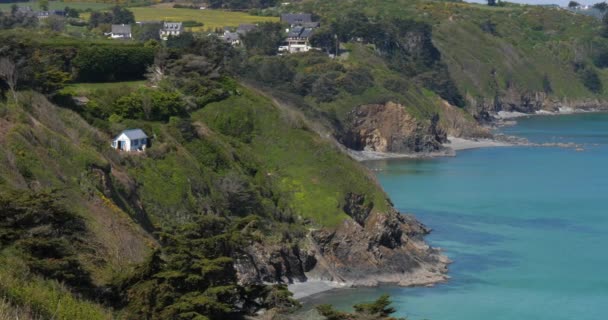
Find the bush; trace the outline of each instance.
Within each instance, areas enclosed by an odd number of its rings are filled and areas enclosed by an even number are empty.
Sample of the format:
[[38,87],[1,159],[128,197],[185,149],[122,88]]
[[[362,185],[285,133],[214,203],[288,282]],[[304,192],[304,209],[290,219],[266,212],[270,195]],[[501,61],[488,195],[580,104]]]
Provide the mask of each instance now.
[[600,93],[602,90],[602,83],[596,71],[591,68],[586,68],[582,69],[582,70],[579,74],[584,85],[587,89],[594,93]]
[[77,78],[82,81],[88,81],[92,82],[103,81],[111,81],[141,79],[144,77],[148,66],[154,62],[154,49],[140,46],[113,45],[111,46],[92,46],[81,48],[72,62],[77,72]]
[[336,88],[335,83],[338,77],[339,77],[339,73],[335,72],[331,72],[323,75],[318,78],[313,85],[312,88],[311,95],[315,97],[318,102],[329,102],[333,101],[335,97],[339,92]]

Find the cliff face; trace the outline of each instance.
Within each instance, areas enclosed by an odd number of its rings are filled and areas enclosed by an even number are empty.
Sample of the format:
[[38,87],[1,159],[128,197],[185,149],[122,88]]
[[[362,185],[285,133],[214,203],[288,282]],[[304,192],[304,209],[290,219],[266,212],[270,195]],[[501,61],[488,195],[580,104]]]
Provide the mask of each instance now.
[[532,114],[542,110],[552,112],[558,112],[561,110],[606,110],[608,105],[608,101],[594,97],[587,98],[571,99],[567,98],[559,99],[549,96],[544,92],[524,90],[520,90],[516,88],[509,88],[493,98],[490,99],[467,97],[470,106],[469,111],[475,118],[482,122],[488,122],[492,121],[492,114],[502,111]]
[[300,246],[265,246],[253,243],[247,250],[248,254],[237,257],[235,265],[242,283],[275,282],[289,283],[310,280],[326,280],[358,286],[373,286],[382,283],[391,283],[404,286],[427,285],[445,281],[449,260],[436,249],[430,247],[424,243],[423,238],[430,230],[410,216],[403,215],[392,209],[388,212],[374,211],[370,205],[364,205],[364,196],[351,194],[346,199],[345,211],[351,216],[336,228],[326,228],[311,230]]
[[447,141],[446,133],[438,125],[439,116],[436,116],[429,120],[418,120],[408,113],[404,106],[391,102],[382,104],[363,105],[355,108],[347,117],[345,134],[342,140],[348,148],[359,151],[363,150],[368,151],[404,153],[411,152],[428,152],[442,150],[442,143]]

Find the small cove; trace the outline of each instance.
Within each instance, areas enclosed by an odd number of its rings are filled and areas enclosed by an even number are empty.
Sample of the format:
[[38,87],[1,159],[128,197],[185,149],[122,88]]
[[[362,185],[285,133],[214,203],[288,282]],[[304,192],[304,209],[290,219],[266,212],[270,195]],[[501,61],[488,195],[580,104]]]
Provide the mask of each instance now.
[[528,147],[489,148],[460,151],[456,157],[425,159],[396,159],[368,162],[399,211],[415,214],[418,219],[434,230],[427,240],[434,246],[442,247],[454,262],[450,267],[451,282],[430,288],[406,288],[392,287],[345,289],[322,293],[305,300],[305,304],[331,303],[346,311],[354,303],[371,300],[383,293],[390,293],[400,316],[407,316],[409,320],[547,319],[603,319],[608,296],[608,280],[603,267],[608,264],[608,208],[608,114],[577,114],[571,115],[532,117],[519,119],[517,125],[500,129],[503,133],[523,137],[535,143],[575,143],[582,148]]

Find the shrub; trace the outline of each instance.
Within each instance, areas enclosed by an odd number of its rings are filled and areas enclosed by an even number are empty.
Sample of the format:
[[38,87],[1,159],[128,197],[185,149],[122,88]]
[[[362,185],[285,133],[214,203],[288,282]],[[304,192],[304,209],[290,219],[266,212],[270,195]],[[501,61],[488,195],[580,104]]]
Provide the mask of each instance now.
[[92,81],[90,82],[103,81],[130,80],[143,78],[148,66],[154,62],[154,49],[140,46],[113,45],[111,46],[92,46],[81,48],[72,62],[77,72],[77,78],[82,81]]

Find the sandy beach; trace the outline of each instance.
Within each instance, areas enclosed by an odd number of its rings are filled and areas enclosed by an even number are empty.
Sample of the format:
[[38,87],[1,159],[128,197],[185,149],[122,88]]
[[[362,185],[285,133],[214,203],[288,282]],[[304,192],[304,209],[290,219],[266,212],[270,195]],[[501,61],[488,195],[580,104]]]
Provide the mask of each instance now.
[[514,144],[506,142],[496,140],[492,139],[468,139],[453,137],[448,137],[449,142],[443,145],[446,147],[450,148],[455,151],[471,149],[493,147],[504,147],[513,146]]
[[299,299],[330,290],[340,288],[348,288],[352,286],[347,283],[343,283],[327,281],[319,280],[309,280],[309,281],[290,284],[288,285],[288,289],[294,294],[293,297],[295,299]]

